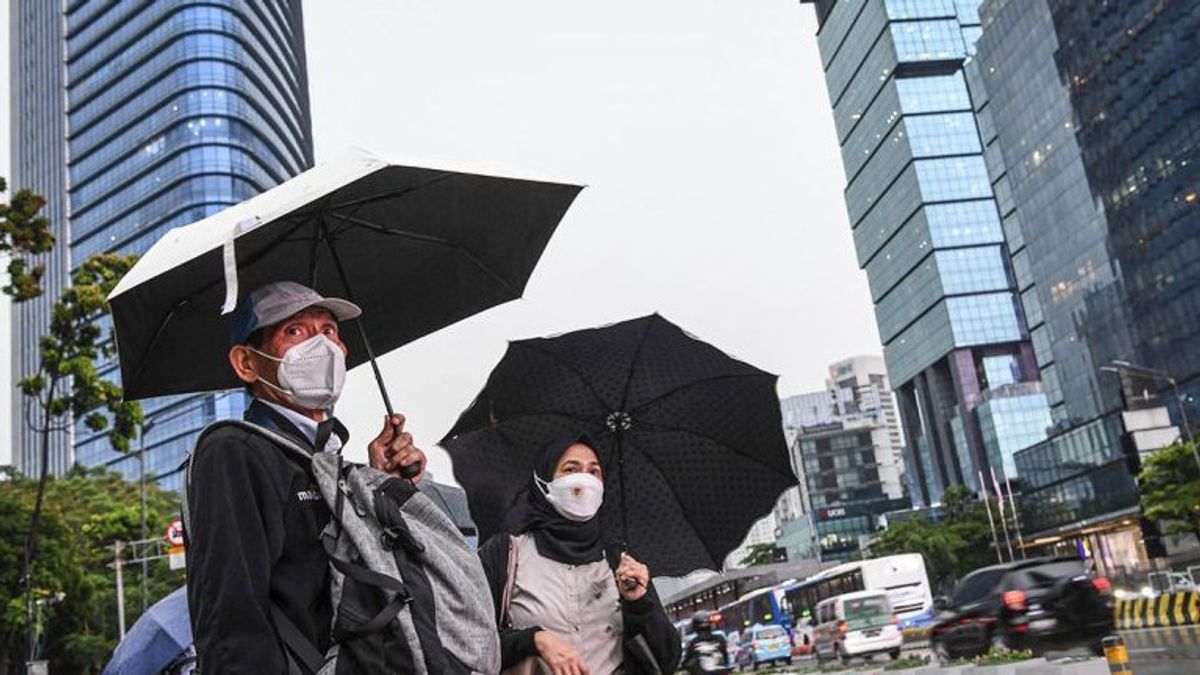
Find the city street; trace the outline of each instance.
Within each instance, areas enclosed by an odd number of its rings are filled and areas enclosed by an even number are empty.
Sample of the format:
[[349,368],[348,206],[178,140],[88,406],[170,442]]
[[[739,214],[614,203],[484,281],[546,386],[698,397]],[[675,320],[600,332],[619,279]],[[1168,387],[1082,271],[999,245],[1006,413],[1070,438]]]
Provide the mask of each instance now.
[[0,0],[0,113],[0,467],[0,675],[393,672],[668,673],[730,668],[739,675],[1200,673],[1200,177],[1200,0],[775,0],[767,2],[407,2],[291,0]]
[[[1122,631],[1121,635],[1125,639],[1134,675],[1188,675],[1200,672],[1200,626]],[[964,666],[942,667],[934,666],[897,670],[884,670],[888,660],[878,658],[872,661],[855,660],[853,670],[837,670],[832,666],[826,666],[827,671],[859,675],[880,673],[965,675],[969,673],[984,675],[1094,675],[1109,673],[1108,665],[1104,659],[1090,656],[1084,649],[1062,652],[1050,652],[1046,657],[1010,664],[982,667]],[[814,661],[802,661],[783,673],[802,673],[817,672]],[[905,656],[932,657],[931,651],[926,645],[905,650]]]
[[1135,675],[1151,674],[1158,675],[1192,673],[1200,672],[1200,626],[1148,629],[1125,631],[1121,633],[1125,640]]

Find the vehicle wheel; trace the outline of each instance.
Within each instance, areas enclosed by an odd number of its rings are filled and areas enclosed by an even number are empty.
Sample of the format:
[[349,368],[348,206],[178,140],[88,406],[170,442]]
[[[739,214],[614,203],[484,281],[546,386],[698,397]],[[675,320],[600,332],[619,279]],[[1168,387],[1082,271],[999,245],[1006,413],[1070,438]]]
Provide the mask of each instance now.
[[852,657],[844,653],[840,645],[838,645],[835,650],[835,655],[839,658],[844,665],[848,665],[850,662]]
[[937,639],[931,640],[932,651],[935,659],[939,664],[944,666],[949,664],[953,660],[953,656],[943,641]]
[[901,649],[896,648],[888,652],[890,659],[894,661],[899,659],[901,655]]
[[1006,642],[1002,628],[993,628],[989,634],[989,649],[991,652],[1000,653],[1011,651]]

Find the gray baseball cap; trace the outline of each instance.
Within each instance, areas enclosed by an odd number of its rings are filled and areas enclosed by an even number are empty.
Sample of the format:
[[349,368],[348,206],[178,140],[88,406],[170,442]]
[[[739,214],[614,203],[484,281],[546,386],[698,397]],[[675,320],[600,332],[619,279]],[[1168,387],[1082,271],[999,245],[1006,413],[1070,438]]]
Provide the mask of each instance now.
[[314,307],[328,310],[339,322],[361,316],[362,310],[356,305],[344,299],[323,297],[314,290],[297,282],[281,281],[266,284],[255,289],[241,299],[232,317],[231,338],[233,344],[243,344],[255,330],[275,324],[303,310]]

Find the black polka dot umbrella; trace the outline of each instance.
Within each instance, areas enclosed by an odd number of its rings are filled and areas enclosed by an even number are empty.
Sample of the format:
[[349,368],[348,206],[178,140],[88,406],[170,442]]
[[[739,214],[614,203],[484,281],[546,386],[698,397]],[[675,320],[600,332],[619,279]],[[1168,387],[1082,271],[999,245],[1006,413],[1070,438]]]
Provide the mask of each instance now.
[[466,491],[481,540],[507,529],[506,516],[528,484],[537,451],[555,439],[586,432],[597,442],[605,475],[605,498],[600,517],[609,542],[624,544],[648,565],[655,576],[679,576],[698,569],[720,569],[727,554],[740,544],[752,523],[770,511],[782,491],[796,484],[783,434],[775,376],[735,359],[656,314],[603,327],[511,343],[480,394],[441,443],[453,457],[456,478]]

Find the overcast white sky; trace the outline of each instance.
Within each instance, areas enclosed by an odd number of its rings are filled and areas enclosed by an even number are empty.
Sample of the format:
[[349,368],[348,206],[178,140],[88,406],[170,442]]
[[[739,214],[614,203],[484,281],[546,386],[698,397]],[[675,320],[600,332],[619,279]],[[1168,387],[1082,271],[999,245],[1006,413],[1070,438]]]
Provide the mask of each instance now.
[[[826,365],[848,355],[881,351],[864,276],[855,263],[842,195],[844,179],[816,48],[813,9],[791,0],[672,0],[575,3],[547,0],[385,2],[309,0],[304,5],[317,160],[354,144],[385,155],[495,162],[588,185],[559,227],[522,300],[487,312],[386,356],[381,363],[395,400],[441,479],[450,479],[448,459],[433,445],[475,395],[510,340],[621,320],[656,311],[739,358],[781,375],[781,396],[822,387]],[[353,371],[337,413],[353,431],[354,458],[376,430],[383,410],[368,368]],[[10,338],[4,310],[0,361],[7,369]],[[9,385],[0,399],[0,428],[7,428]],[[0,140],[0,174],[7,175],[8,144]]]

